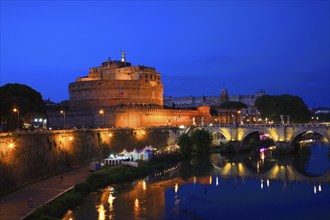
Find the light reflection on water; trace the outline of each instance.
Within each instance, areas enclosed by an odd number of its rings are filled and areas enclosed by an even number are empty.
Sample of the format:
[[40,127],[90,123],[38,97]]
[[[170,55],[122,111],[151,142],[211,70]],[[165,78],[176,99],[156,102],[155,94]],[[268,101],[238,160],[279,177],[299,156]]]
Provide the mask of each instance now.
[[226,219],[284,219],[327,219],[330,215],[330,177],[329,146],[318,151],[311,148],[311,154],[307,159],[298,155],[289,157],[278,157],[270,155],[238,155],[226,156],[214,153],[210,158],[201,158],[183,162],[180,166],[169,169],[164,172],[155,174],[130,184],[115,185],[110,188],[105,189],[99,194],[89,196],[81,207],[74,211],[66,218],[79,219],[198,219]]

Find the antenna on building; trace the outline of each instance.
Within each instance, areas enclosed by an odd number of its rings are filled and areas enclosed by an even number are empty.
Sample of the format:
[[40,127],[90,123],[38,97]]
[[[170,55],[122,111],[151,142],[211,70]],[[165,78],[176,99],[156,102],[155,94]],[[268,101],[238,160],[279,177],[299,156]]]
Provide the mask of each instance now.
[[121,62],[125,63],[126,61],[125,55],[125,51],[121,50],[121,54],[122,58],[121,57]]

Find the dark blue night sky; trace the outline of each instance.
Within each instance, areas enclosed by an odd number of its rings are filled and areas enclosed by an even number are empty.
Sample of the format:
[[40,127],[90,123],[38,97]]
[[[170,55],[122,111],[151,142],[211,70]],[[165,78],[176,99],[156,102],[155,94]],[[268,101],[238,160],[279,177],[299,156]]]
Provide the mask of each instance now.
[[330,107],[329,8],[329,1],[182,1],[178,2],[168,1],[146,1],[142,2],[128,1],[121,2],[103,1],[50,1],[46,2],[32,1],[1,1],[1,85],[14,82],[26,84],[42,93],[44,99],[50,98],[57,102],[68,98],[68,83],[72,82],[78,77],[87,75],[90,67],[96,67],[109,58],[120,60],[120,50],[125,50],[127,59],[133,65],[141,64],[154,67],[162,74],[165,95],[178,96],[186,96],[219,95],[221,88],[227,88],[230,95],[253,94],[261,89],[272,95],[289,94],[301,96],[309,107]]

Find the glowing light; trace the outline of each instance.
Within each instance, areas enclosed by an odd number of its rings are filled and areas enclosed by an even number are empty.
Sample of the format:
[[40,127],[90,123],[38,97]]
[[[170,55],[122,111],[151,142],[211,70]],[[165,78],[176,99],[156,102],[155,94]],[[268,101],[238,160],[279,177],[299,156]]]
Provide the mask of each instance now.
[[105,220],[105,210],[103,204],[100,204],[98,207],[98,211],[97,209],[98,213],[98,220]]
[[134,207],[138,209],[139,207],[139,200],[136,198],[134,202]]
[[144,182],[143,180],[142,185],[143,190],[146,190],[147,189],[146,184],[145,180]]
[[193,178],[193,183],[197,183],[195,182],[197,181],[195,175]]
[[15,108],[14,107],[13,112],[18,112],[18,110],[19,109]]
[[178,183],[176,183],[174,189],[175,189],[175,193],[177,193],[178,189],[179,188]]
[[216,186],[218,186],[218,177],[216,177]]
[[69,140],[72,141],[73,139],[72,135],[71,137],[70,135]]
[[318,187],[318,191],[321,192],[322,190],[322,188],[320,184]]
[[142,134],[145,134],[145,131],[142,131]]
[[104,110],[100,109],[102,110],[99,110],[99,114],[104,114]]
[[314,194],[318,193],[317,192],[317,188],[318,187],[314,186]]
[[263,152],[261,152],[260,154],[260,158],[263,162],[265,158],[265,153]]
[[112,133],[109,133],[108,136],[111,137],[112,137]]
[[116,198],[116,197],[113,196],[112,193],[110,193],[108,198],[108,202],[110,206],[110,211],[114,210],[113,209],[113,203]]
[[209,179],[209,184],[212,185],[212,176],[210,176]]
[[260,186],[262,190],[263,188],[263,180],[261,178],[261,185]]
[[257,162],[257,168],[256,166],[257,172],[258,174],[260,169],[260,164],[259,163],[261,162]]
[[15,143],[10,143],[9,146],[10,149],[13,149],[15,145],[13,144]]
[[268,178],[267,181],[267,188],[269,189],[270,182]]

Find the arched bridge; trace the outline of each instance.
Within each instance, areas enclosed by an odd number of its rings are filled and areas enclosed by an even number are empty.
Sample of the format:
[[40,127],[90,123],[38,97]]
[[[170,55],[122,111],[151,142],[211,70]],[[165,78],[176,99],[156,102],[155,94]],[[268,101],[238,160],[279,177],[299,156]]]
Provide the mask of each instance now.
[[218,144],[222,141],[226,142],[231,141],[239,142],[241,145],[248,135],[256,132],[268,134],[269,136],[274,142],[276,146],[284,145],[287,146],[291,146],[291,143],[299,136],[304,134],[308,132],[312,132],[321,135],[326,138],[327,142],[330,142],[330,124],[294,124],[290,125],[274,124],[264,124],[242,125],[231,125],[226,125],[199,126],[197,126],[196,129],[205,129],[209,131],[213,136],[213,144]]
[[213,167],[215,168],[214,172],[222,176],[226,176],[246,178],[255,178],[263,180],[269,180],[267,179],[275,180],[279,180],[284,183],[291,182],[307,183],[328,184],[330,183],[330,170],[328,170],[323,173],[319,175],[310,175],[306,173],[303,173],[297,169],[293,163],[283,164],[276,162],[271,163],[268,168],[262,171],[252,170],[248,163],[252,161],[244,161],[230,162],[222,158],[220,154],[214,154],[211,159]]

